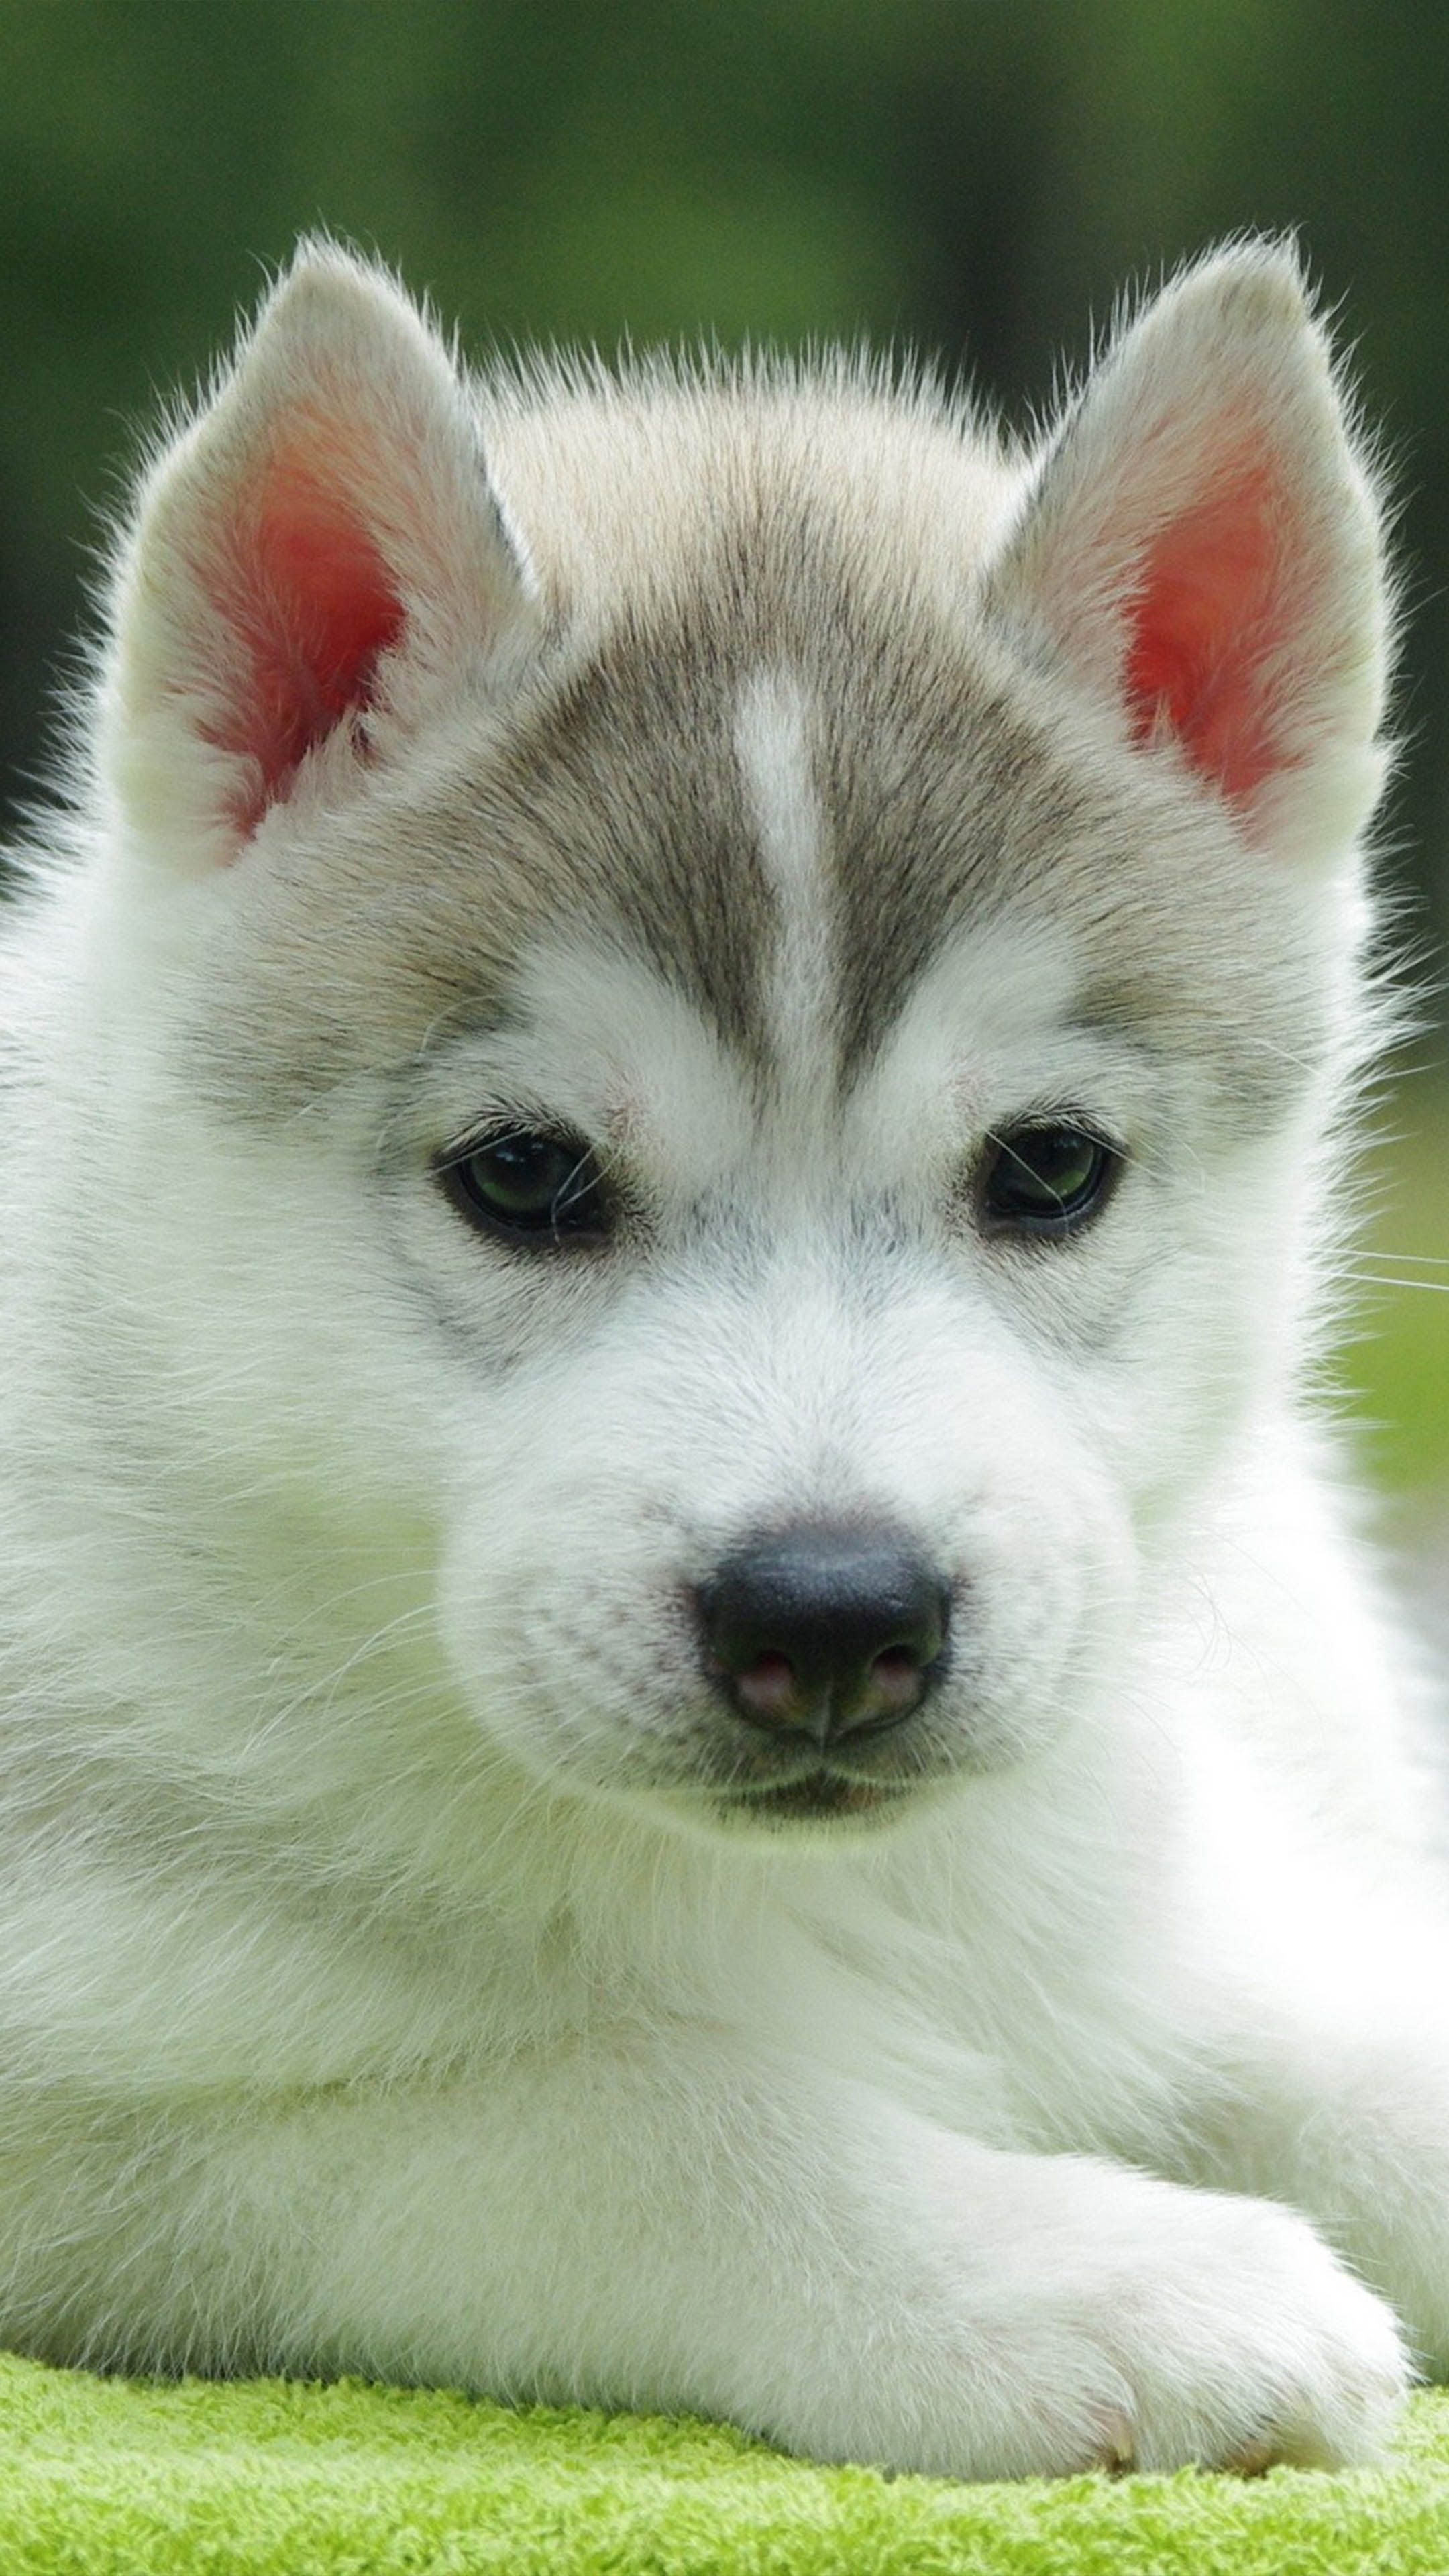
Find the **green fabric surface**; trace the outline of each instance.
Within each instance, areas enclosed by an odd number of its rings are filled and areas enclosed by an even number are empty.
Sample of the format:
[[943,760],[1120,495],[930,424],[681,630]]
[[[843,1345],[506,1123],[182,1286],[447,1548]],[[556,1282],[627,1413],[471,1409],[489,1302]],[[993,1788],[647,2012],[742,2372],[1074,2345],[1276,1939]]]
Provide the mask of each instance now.
[[1283,2576],[1349,2576],[1350,2570],[1449,2576],[1449,2391],[1418,2394],[1383,2465],[1341,2476],[1279,2469],[1250,2484],[1200,2473],[974,2487],[791,2461],[725,2427],[569,2410],[510,2411],[443,2393],[275,2382],[155,2384],[107,2380],[0,2355],[0,2576],[367,2576],[704,2576],[823,2576],[823,2570],[889,2576],[1216,2576],[1252,2569]]

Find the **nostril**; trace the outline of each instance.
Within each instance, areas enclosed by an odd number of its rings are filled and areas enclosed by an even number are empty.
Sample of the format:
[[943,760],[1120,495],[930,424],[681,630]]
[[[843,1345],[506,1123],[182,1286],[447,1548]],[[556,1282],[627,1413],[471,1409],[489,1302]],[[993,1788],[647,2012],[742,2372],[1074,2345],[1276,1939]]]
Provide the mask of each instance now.
[[924,1665],[916,1653],[906,1646],[894,1646],[877,1655],[870,1666],[869,1681],[884,1714],[897,1710],[904,1713],[914,1706],[921,1693]]
[[792,1697],[797,1692],[796,1671],[783,1653],[766,1651],[732,1678],[736,1699],[748,1713],[770,1723],[785,1722]]

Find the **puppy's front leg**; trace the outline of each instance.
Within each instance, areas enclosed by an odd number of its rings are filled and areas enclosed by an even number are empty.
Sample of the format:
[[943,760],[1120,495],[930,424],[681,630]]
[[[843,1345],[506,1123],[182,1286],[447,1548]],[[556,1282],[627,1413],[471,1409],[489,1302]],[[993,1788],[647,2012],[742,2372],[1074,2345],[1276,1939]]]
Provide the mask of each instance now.
[[[807,2454],[973,2478],[1076,2471],[1093,2464],[1357,2460],[1371,2453],[1405,2379],[1393,2321],[1297,2217],[1262,2203],[1191,2190],[1088,2158],[1005,2155],[933,2126],[856,2083],[768,2055],[721,2031],[653,2028],[526,2057],[432,2095],[342,2090],[285,2108],[219,2111],[132,2163],[154,2197],[106,2259],[123,2269],[132,2359],[207,2359],[208,2319],[249,2317],[256,2360],[304,2373],[329,2368],[448,2382],[499,2393],[706,2412]],[[104,2277],[82,2284],[81,2313],[115,2312]],[[64,2197],[75,2261],[75,2190]]]

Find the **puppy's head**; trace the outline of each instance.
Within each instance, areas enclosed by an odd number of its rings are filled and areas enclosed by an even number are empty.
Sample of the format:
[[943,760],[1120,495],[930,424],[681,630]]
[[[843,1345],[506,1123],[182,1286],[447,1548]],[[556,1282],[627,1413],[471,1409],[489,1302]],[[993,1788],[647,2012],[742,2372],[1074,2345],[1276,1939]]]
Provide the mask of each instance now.
[[127,1177],[101,1226],[112,1269],[147,1265],[157,1349],[174,1355],[156,1414],[220,1555],[280,1544],[239,1500],[266,1473],[287,1488],[287,1548],[406,1528],[450,1682],[482,1736],[536,1778],[741,1836],[876,1831],[1089,1715],[1119,1677],[1143,1591],[1249,1417],[1288,1393],[1323,1120],[1357,1036],[1358,840],[1378,790],[1384,611],[1376,513],[1291,259],[1247,247],[1191,271],[1121,334],[1040,454],[1008,456],[937,395],[852,371],[538,376],[471,388],[388,283],[329,249],[306,254],[275,294],[212,403],[155,464],[119,564],[98,788],[111,820],[86,934],[98,1062],[124,1068],[101,1124]]

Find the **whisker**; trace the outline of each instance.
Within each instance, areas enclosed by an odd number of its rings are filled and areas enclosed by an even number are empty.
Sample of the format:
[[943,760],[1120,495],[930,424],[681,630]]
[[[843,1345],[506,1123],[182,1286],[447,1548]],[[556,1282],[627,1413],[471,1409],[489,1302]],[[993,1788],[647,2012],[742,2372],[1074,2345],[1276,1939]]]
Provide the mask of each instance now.
[[1414,1291],[1449,1295],[1449,1282],[1442,1281],[1404,1278],[1390,1274],[1356,1271],[1354,1275],[1354,1284],[1369,1285],[1405,1291]]
[[1366,1260],[1387,1260],[1406,1267],[1428,1267],[1449,1269],[1449,1256],[1416,1255],[1394,1251],[1362,1251],[1350,1254],[1348,1258],[1355,1266]]

